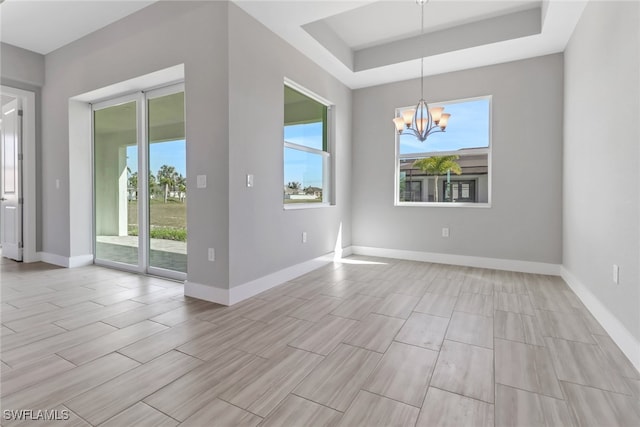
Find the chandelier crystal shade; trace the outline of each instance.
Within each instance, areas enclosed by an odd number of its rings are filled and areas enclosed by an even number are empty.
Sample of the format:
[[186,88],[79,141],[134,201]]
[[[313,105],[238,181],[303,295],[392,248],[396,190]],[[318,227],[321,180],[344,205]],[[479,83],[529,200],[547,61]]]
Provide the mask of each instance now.
[[[438,107],[430,108],[424,98],[424,55],[421,55],[421,98],[415,109],[404,110],[400,116],[393,119],[398,134],[412,134],[422,142],[426,140],[429,135],[438,132],[444,132],[446,128],[451,115],[447,113],[443,113],[444,107]],[[424,33],[424,6],[429,0],[415,0],[421,7],[421,37]]]

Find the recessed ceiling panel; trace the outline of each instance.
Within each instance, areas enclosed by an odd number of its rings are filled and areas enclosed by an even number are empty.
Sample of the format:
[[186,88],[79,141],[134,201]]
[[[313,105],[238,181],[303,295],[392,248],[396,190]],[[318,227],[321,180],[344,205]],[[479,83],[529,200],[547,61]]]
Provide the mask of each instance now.
[[[414,1],[380,1],[321,20],[349,47],[355,51],[369,47],[415,36],[420,34],[421,26],[420,6]],[[511,13],[540,7],[541,2],[537,0],[517,1],[476,1],[432,0],[424,6],[424,14],[425,32],[432,32]]]

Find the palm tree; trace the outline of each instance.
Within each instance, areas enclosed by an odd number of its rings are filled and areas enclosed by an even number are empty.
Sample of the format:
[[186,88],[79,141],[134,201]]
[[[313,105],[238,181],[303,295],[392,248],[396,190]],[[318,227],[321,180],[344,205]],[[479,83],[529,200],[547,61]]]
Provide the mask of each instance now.
[[413,163],[413,167],[418,168],[428,175],[434,175],[435,190],[434,193],[434,202],[438,202],[438,176],[447,174],[449,171],[454,173],[459,176],[462,172],[460,165],[455,161],[459,159],[459,155],[449,155],[447,156],[434,156],[417,160]]
[[170,166],[166,165],[162,165],[157,174],[157,178],[160,184],[160,185],[164,187],[164,202],[167,202],[169,187],[173,188],[175,186],[178,175],[176,171],[174,166]]

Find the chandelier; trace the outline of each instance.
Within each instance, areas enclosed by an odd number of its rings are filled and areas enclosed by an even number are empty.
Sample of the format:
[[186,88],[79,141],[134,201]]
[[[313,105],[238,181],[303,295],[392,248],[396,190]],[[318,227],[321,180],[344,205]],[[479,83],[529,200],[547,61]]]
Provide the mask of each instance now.
[[[415,109],[404,110],[400,116],[393,119],[398,134],[409,134],[413,135],[423,143],[431,133],[444,132],[446,128],[450,114],[444,112],[444,107],[436,107],[430,108],[424,98],[424,55],[421,55],[421,97]],[[424,33],[424,5],[430,0],[415,0],[421,7],[421,37]]]

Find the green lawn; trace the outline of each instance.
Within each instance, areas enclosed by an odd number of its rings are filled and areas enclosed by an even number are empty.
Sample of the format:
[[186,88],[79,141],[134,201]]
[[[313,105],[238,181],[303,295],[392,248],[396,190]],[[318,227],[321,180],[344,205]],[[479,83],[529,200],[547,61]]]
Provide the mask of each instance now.
[[[169,199],[166,204],[161,200],[152,199],[150,205],[151,238],[186,241],[186,227],[187,223],[186,214],[186,201],[182,203],[174,199]],[[129,235],[138,235],[138,226],[137,215],[138,205],[137,201],[130,201],[128,204],[128,213]]]

